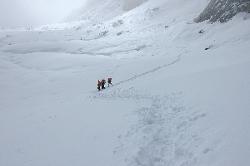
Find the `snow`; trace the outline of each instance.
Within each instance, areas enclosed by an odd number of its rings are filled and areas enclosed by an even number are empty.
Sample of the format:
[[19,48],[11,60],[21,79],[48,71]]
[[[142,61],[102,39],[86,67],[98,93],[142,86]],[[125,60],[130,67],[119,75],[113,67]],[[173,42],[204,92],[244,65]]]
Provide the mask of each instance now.
[[[249,14],[240,13],[229,22],[222,24],[218,23],[210,24],[205,22],[197,24],[192,21],[207,5],[207,0],[192,0],[188,1],[180,0],[150,0],[129,11],[109,13],[103,20],[98,23],[87,20],[44,26],[30,30],[0,30],[0,39],[0,165],[6,166],[40,166],[49,165],[58,166],[79,165],[140,166],[196,166],[205,165],[222,166],[249,165],[250,145],[250,112],[250,59],[249,55],[250,37],[250,23]],[[97,79],[112,77],[114,85],[99,93],[96,88]],[[105,1],[107,10],[119,1]],[[100,10],[90,12],[97,12],[95,16],[100,17]]]

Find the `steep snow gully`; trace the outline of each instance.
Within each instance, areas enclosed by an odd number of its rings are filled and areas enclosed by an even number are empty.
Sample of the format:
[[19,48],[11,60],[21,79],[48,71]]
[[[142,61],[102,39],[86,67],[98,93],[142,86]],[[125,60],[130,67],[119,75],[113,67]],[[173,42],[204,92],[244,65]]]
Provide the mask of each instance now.
[[[0,29],[0,166],[189,166],[250,166],[250,76],[250,59],[249,55],[250,37],[250,14],[242,11],[248,10],[249,2],[245,0],[243,7],[238,0],[234,9],[234,0],[224,1],[212,0],[210,4],[207,0],[130,0],[122,7],[124,0],[96,0],[89,4],[88,10],[80,10],[68,18],[77,21],[39,27],[32,29],[21,28],[8,30]],[[96,80],[113,77],[113,85],[99,92],[96,88]],[[228,2],[228,6],[212,17],[209,6],[216,10]],[[209,21],[196,23],[198,17]],[[226,23],[214,22],[212,18],[219,21],[222,19]]]

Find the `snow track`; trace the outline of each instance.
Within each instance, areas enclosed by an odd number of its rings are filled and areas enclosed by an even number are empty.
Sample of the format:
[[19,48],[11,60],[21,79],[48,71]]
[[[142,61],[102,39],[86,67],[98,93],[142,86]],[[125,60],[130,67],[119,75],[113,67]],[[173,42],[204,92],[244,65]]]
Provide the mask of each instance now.
[[120,81],[116,83],[112,86],[111,87],[119,86],[120,85],[128,82],[133,81],[140,78],[145,76],[156,72],[163,69],[173,65],[177,63],[181,60],[181,55],[183,54],[180,54],[175,60],[169,63],[156,67],[152,69],[139,74],[136,74],[132,77],[125,80]]

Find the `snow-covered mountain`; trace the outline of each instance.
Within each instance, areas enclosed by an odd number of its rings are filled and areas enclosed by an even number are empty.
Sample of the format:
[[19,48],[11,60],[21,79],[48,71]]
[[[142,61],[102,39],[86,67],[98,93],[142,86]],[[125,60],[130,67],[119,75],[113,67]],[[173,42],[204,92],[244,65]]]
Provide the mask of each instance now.
[[80,9],[76,11],[70,16],[66,19],[69,21],[74,20],[72,21],[80,20],[84,20],[89,21],[93,23],[94,22],[100,23],[107,20],[124,13],[123,8],[123,0],[115,0],[117,1],[111,0],[104,0],[102,1],[96,0],[92,1],[90,1],[86,4]]
[[81,21],[94,24],[95,23],[101,23],[105,21],[109,20],[115,17],[123,14],[130,10],[131,10],[144,3],[147,0],[115,0],[117,1],[111,0],[101,0],[103,1],[98,0],[94,0],[92,1],[88,1],[82,8],[78,10],[73,12],[69,17],[67,17],[66,21]]
[[[5,30],[0,30],[0,162],[0,166],[67,166],[71,165],[78,166],[202,166],[246,166],[250,164],[250,128],[250,59],[249,55],[250,37],[250,17],[248,12],[241,12],[229,19],[224,23],[216,22],[212,24],[208,21],[197,23],[195,18],[199,17],[210,3],[206,0],[157,0],[139,1],[126,9],[122,0],[105,0],[93,2],[85,10],[79,11],[70,19],[75,21],[62,24],[48,25],[33,29]],[[99,92],[96,88],[97,79],[113,77],[113,86]]]

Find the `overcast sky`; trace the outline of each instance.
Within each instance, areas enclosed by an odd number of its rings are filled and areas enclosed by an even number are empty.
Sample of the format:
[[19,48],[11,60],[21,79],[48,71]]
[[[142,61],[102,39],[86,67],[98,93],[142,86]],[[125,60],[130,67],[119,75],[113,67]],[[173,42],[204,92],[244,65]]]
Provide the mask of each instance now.
[[60,21],[64,18],[68,16],[73,10],[80,8],[84,5],[86,0],[0,0],[0,27],[5,27],[28,26],[35,26],[44,24],[55,23]]

